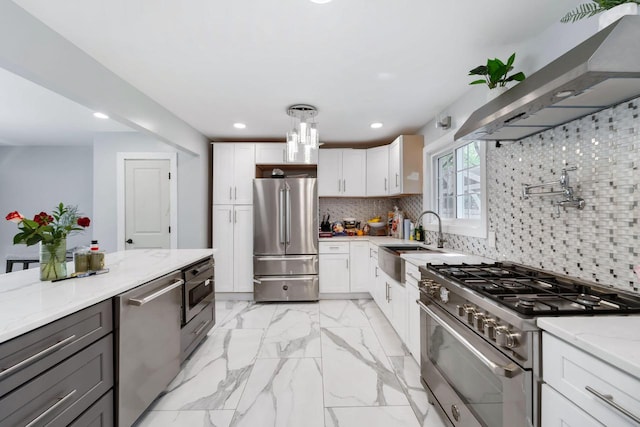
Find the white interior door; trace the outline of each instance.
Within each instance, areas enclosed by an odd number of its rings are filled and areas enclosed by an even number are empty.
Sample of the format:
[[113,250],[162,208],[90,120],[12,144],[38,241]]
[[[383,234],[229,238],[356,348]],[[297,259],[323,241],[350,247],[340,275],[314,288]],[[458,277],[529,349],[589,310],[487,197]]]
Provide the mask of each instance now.
[[125,233],[126,249],[153,248],[160,248],[167,249],[171,248],[170,237],[170,222],[171,218],[170,199],[170,161],[163,159],[158,160],[154,159],[137,160],[127,159],[125,163]]

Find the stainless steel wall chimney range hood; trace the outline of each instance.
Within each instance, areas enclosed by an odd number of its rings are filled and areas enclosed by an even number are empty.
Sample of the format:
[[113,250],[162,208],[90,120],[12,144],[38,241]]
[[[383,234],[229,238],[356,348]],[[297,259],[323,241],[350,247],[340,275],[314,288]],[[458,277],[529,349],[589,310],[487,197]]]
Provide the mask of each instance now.
[[626,16],[599,32],[474,112],[455,134],[455,139],[474,140],[518,140],[593,113],[633,98],[640,96],[640,16]]

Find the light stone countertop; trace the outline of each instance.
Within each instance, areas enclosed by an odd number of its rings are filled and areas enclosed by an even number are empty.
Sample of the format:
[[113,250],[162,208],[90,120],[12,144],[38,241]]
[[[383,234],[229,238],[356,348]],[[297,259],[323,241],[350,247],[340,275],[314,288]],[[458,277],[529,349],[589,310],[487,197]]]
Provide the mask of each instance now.
[[[164,275],[175,271],[214,254],[215,249],[179,249],[173,250],[151,249],[141,249],[106,254],[105,265],[109,270],[107,274],[65,280],[56,282],[44,282],[39,280],[39,268],[34,268],[0,275],[0,343],[1,343],[68,315],[105,300]],[[68,271],[73,271],[72,263],[68,263]]]
[[339,242],[368,241],[378,246],[383,245],[395,246],[400,245],[413,245],[420,246],[431,249],[439,252],[432,252],[404,253],[400,256],[410,263],[418,267],[426,265],[426,263],[439,264],[457,264],[466,263],[471,264],[496,262],[495,260],[488,258],[464,253],[445,248],[439,249],[434,245],[427,244],[413,240],[404,240],[386,236],[335,236],[330,238],[320,238],[319,242]]
[[537,320],[538,326],[548,332],[582,350],[640,379],[640,316],[635,314],[630,316],[560,317],[545,317]]

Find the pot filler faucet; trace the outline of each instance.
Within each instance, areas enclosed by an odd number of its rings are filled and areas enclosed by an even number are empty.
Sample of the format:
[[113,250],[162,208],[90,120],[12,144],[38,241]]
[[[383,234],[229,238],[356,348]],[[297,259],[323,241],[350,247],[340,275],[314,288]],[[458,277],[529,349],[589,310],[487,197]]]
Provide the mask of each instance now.
[[443,244],[445,240],[443,238],[441,223],[441,219],[439,215],[435,212],[430,210],[427,210],[422,212],[419,216],[416,221],[416,227],[419,224],[423,216],[430,213],[434,215],[437,218],[438,222],[438,231],[437,248],[443,248]]

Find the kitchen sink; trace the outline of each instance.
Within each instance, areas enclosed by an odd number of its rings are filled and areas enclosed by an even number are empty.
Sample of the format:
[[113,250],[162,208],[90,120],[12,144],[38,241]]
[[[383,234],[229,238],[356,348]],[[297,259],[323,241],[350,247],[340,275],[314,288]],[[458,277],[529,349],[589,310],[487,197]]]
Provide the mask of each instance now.
[[414,246],[406,245],[404,246],[382,246],[381,248],[397,253],[399,255],[403,253],[429,252],[434,253],[439,253],[442,251],[423,247],[419,246]]
[[400,255],[404,253],[442,253],[442,251],[427,248],[415,245],[398,245],[396,246],[379,246],[378,259],[378,266],[388,275],[392,278],[401,283],[403,282],[402,259]]

